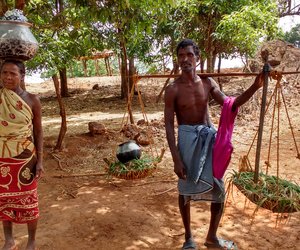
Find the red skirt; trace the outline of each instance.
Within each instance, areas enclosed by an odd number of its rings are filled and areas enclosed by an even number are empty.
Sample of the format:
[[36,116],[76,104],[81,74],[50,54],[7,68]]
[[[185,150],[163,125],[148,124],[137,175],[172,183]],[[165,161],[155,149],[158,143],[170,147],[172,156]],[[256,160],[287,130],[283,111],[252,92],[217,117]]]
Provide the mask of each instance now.
[[39,216],[37,186],[37,182],[35,178],[35,174],[36,158],[31,151],[26,150],[18,156],[11,158],[0,158],[0,221],[11,221],[17,223],[27,223],[36,220]]

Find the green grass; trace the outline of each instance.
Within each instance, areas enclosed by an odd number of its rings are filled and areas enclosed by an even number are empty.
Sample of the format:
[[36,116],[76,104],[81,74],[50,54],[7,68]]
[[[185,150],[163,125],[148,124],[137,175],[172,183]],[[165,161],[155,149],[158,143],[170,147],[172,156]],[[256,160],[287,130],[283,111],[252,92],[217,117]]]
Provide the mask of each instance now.
[[159,161],[158,158],[154,158],[146,155],[139,159],[134,159],[124,164],[118,161],[114,162],[111,162],[108,168],[108,173],[110,174],[114,174],[118,173],[119,174],[123,174],[134,171],[144,171],[144,170],[153,168],[158,162]]
[[234,172],[230,180],[253,202],[262,207],[266,208],[275,212],[295,212],[300,211],[300,188],[298,185],[283,179],[278,178],[275,176],[271,176],[260,173],[257,184],[254,181],[254,172],[242,172],[240,173]]

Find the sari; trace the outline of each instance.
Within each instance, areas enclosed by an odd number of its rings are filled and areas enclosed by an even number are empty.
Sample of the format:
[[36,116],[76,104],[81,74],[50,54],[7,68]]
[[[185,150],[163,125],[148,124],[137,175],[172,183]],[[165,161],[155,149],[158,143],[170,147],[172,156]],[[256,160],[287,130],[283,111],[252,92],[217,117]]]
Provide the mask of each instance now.
[[3,88],[0,91],[0,220],[6,220],[18,223],[25,223],[36,220],[39,216],[37,188],[37,182],[35,178],[35,168],[37,160],[35,147],[32,141],[32,124],[33,114],[31,109],[22,98],[13,91]]

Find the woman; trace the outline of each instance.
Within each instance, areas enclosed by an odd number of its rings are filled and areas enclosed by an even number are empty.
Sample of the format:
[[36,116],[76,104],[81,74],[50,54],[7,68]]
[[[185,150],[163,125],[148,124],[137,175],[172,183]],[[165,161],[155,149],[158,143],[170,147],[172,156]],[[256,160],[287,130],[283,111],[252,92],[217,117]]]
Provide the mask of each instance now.
[[2,87],[0,87],[0,220],[2,220],[5,239],[4,245],[2,249],[17,249],[12,233],[13,223],[26,223],[28,230],[28,240],[26,250],[36,249],[35,238],[39,214],[37,190],[37,181],[41,176],[43,169],[42,161],[43,157],[43,137],[41,119],[41,105],[38,97],[26,91],[21,87],[25,76],[25,67],[23,62],[12,60],[5,60],[1,66],[0,77]]

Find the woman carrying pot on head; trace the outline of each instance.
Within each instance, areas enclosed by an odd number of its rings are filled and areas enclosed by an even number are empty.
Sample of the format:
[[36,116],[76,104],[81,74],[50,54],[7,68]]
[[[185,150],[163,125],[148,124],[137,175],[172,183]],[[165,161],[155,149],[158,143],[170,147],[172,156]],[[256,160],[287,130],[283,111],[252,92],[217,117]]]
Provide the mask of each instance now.
[[10,60],[5,60],[1,66],[0,71],[0,78],[1,82],[0,89],[0,220],[2,221],[5,240],[4,245],[2,249],[17,249],[13,236],[13,223],[20,223],[27,224],[28,232],[28,240],[26,250],[36,249],[35,238],[39,214],[37,190],[37,182],[41,176],[43,169],[42,161],[43,157],[43,137],[41,119],[41,105],[38,97],[28,92],[21,87],[25,76],[25,67],[22,61]]

